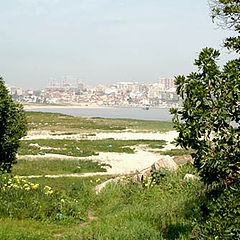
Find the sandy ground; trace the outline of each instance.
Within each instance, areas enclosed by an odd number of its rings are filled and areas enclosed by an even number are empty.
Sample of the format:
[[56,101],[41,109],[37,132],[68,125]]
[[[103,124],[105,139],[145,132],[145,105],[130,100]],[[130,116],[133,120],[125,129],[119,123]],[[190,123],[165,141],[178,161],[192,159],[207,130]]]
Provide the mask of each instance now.
[[[71,177],[73,176],[78,177],[84,177],[98,175],[117,175],[132,174],[147,168],[151,166],[155,162],[161,159],[173,159],[168,156],[164,156],[154,152],[154,151],[169,150],[177,147],[170,143],[179,135],[175,131],[171,131],[166,133],[125,133],[127,132],[119,133],[97,133],[96,136],[85,136],[84,139],[90,139],[94,140],[99,139],[112,138],[120,140],[146,139],[151,140],[164,140],[167,142],[166,146],[162,149],[148,149],[143,145],[134,148],[135,152],[134,154],[120,153],[100,152],[98,156],[85,157],[81,159],[90,159],[94,161],[98,161],[104,163],[110,164],[113,168],[107,168],[107,172],[103,173],[97,173],[75,174],[56,175],[46,176],[47,177],[58,177],[62,176]],[[29,135],[24,139],[82,139],[84,134],[67,135],[53,136],[47,133],[40,135]],[[55,154],[46,154],[43,155],[18,156],[18,159],[35,159],[39,158],[58,159],[60,158],[65,159],[80,159],[82,158]]]
[[27,136],[22,139],[26,140],[45,139],[69,139],[80,140],[84,138],[84,139],[93,140],[98,140],[103,139],[112,138],[116,140],[137,140],[141,139],[148,140],[164,140],[168,142],[170,142],[174,140],[178,135],[179,134],[175,131],[171,131],[164,133],[138,133],[130,132],[110,133],[96,133],[95,136],[89,136],[89,133],[85,133],[68,135],[60,134],[62,135],[53,135],[48,131],[34,132],[36,131],[30,131]]
[[[60,158],[65,159],[90,159],[94,161],[98,161],[98,162],[110,164],[113,167],[107,167],[107,172],[100,175],[106,175],[130,174],[141,171],[151,166],[155,162],[163,158],[168,159],[172,157],[166,156],[162,156],[153,152],[149,152],[144,150],[139,147],[134,154],[120,153],[100,152],[99,155],[81,158],[77,157],[72,157],[63,155],[55,154],[48,154],[37,156],[39,155],[18,156],[18,159],[35,159],[39,158],[58,159]],[[98,172],[90,175],[99,175]],[[84,174],[87,175],[89,174]]]

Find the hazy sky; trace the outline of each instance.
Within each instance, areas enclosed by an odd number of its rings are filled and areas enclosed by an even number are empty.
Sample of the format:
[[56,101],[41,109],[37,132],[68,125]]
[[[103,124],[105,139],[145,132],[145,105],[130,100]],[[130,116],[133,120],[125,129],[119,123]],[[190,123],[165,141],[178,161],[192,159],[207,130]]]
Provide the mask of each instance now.
[[[156,82],[158,77],[171,77],[181,74],[189,74],[193,69],[193,60],[204,46],[210,46],[220,49],[223,40],[229,33],[217,28],[216,24],[213,24],[209,15],[208,0],[64,0],[0,0],[0,73],[4,78],[6,83],[30,89],[35,89],[45,87],[51,78],[61,79],[65,75],[77,77],[89,85],[108,84],[118,81]],[[226,53],[223,58],[224,60],[229,57]]]

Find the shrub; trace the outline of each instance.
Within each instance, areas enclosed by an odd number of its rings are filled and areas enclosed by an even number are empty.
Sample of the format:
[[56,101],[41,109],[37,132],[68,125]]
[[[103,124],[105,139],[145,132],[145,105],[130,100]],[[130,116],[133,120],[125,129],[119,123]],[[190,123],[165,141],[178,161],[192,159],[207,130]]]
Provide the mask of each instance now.
[[202,218],[197,222],[199,230],[200,228],[200,233],[197,239],[221,239],[225,240],[240,239],[240,228],[239,230],[240,222],[240,201],[239,203],[240,195],[240,191],[237,189],[231,188],[233,189],[226,189],[221,193],[215,191],[210,192],[207,197],[212,201],[207,201],[202,207],[203,212],[202,213]]
[[[197,235],[197,239],[240,239],[240,160],[240,58],[227,62],[222,69],[217,65],[217,60],[220,55],[219,51],[209,48],[203,49],[195,63],[198,68],[197,72],[190,73],[187,77],[183,76],[178,76],[175,81],[177,88],[177,93],[182,99],[182,109],[171,109],[171,113],[174,114],[173,120],[176,130],[180,133],[176,143],[187,149],[190,148],[196,151],[192,154],[194,163],[203,181],[210,187],[210,191],[206,196],[205,204],[202,205],[202,216],[197,223],[199,231]],[[212,8],[212,17],[218,19],[221,25],[224,27],[232,29],[237,33],[237,36],[227,38],[224,43],[225,47],[240,54],[240,4],[239,0],[211,0]]]
[[5,171],[10,172],[12,164],[16,163],[16,153],[20,143],[20,139],[26,134],[26,119],[21,105],[17,103],[13,102],[13,101],[6,88],[3,80],[0,76],[0,171],[3,172]]
[[191,73],[188,77],[180,76],[176,78],[177,92],[181,97],[183,101],[183,108],[178,110],[176,109],[170,109],[174,116],[173,120],[176,130],[180,133],[176,141],[180,145],[185,148],[190,148],[194,150],[193,156],[195,165],[205,183],[210,184],[215,183],[223,185],[228,185],[238,181],[238,177],[240,169],[240,150],[239,146],[240,138],[239,121],[240,117],[239,113],[240,93],[240,58],[227,63],[222,71],[219,68],[216,63],[216,59],[220,56],[219,52],[211,48],[206,48],[199,54],[199,58],[194,62],[198,68],[199,72]]

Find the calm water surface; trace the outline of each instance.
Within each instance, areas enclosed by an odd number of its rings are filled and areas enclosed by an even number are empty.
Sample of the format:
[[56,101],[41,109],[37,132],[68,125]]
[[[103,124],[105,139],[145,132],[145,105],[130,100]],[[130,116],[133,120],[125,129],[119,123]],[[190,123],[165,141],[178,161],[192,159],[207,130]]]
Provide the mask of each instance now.
[[169,113],[169,109],[154,109],[144,110],[140,108],[53,108],[49,109],[47,108],[43,108],[41,109],[37,109],[27,110],[29,111],[33,111],[50,112],[66,114],[74,116],[89,117],[115,118],[126,118],[142,120],[152,120],[167,121],[171,121],[172,117],[173,116]]

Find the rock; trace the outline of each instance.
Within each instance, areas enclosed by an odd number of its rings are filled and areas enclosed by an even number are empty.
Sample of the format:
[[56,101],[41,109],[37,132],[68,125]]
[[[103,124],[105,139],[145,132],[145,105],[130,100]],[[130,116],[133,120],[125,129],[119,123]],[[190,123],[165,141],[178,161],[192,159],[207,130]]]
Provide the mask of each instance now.
[[180,156],[176,156],[172,159],[178,164],[176,165],[182,165],[188,163],[194,164],[192,163],[194,163],[192,158],[191,155],[184,155]]
[[143,172],[144,173],[140,173],[133,175],[131,179],[132,179],[132,182],[136,183],[140,183],[145,175],[146,177],[147,175],[147,174]]
[[175,162],[172,157],[168,156],[163,156],[161,159],[154,163],[151,167],[151,171],[158,171],[162,169],[166,169],[170,171],[174,171],[177,170],[178,166]]
[[135,183],[137,183],[141,181],[141,176],[143,175],[139,174],[136,174],[132,176],[132,181]]
[[199,180],[199,177],[192,174],[187,174],[184,176],[184,180],[188,180],[186,181],[191,180]]
[[138,183],[142,181],[145,176],[147,178],[152,175],[150,174],[154,171],[159,171],[163,169],[166,169],[170,171],[174,171],[177,170],[178,166],[175,162],[172,157],[168,156],[162,156],[162,158],[157,161],[151,166],[142,170],[133,176],[132,179],[133,182]]
[[106,187],[107,184],[111,183],[115,183],[119,182],[121,178],[119,177],[115,177],[117,178],[113,178],[106,181],[96,186],[95,189],[96,194],[100,193],[101,190]]

